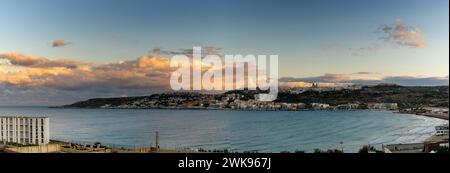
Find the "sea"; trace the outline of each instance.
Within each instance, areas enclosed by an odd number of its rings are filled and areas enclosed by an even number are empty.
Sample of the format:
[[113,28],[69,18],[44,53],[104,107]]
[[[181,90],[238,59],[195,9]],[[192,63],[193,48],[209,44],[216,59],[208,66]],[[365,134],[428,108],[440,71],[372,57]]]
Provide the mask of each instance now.
[[80,143],[90,143],[99,142],[105,145],[116,147],[136,148],[155,145],[156,131],[159,135],[159,143],[161,147],[179,149],[225,149],[236,152],[264,152],[275,153],[287,151],[292,152],[298,151],[311,152],[315,149],[338,149],[347,152],[357,152],[363,145],[370,145],[380,149],[382,145],[391,144],[421,142],[435,133],[434,127],[440,125],[448,123],[448,121],[434,118],[407,114],[401,114],[388,111],[355,110],[335,111],[246,111],[224,110],[174,110],[152,109],[70,109],[39,107],[0,107],[0,116],[44,116],[50,118],[50,139]]

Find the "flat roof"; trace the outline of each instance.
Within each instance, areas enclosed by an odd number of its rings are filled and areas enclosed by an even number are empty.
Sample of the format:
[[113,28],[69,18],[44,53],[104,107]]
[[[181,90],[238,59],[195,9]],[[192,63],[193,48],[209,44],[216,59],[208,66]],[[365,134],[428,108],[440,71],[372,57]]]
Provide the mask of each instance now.
[[36,116],[9,116],[11,115],[5,116],[7,115],[3,116],[5,115],[0,115],[0,118],[48,118],[50,117]]
[[384,147],[388,149],[392,152],[397,153],[413,153],[422,152],[422,149],[423,151],[425,145],[422,143],[411,143],[409,144],[393,144],[385,145]]

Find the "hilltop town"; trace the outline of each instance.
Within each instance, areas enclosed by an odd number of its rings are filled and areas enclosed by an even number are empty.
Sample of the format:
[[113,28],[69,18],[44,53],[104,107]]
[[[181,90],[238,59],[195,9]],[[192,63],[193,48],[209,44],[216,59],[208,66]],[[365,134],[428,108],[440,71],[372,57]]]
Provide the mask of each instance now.
[[448,108],[448,96],[449,90],[448,86],[420,87],[410,87],[384,84],[386,85],[366,86],[356,86],[336,88],[325,87],[293,88],[282,89],[274,102],[264,102],[258,101],[254,98],[255,94],[263,92],[259,91],[239,90],[216,94],[208,94],[196,92],[177,92],[171,93],[155,94],[148,96],[111,98],[97,98],[79,102],[61,107],[65,108],[99,108],[122,109],[218,109],[241,110],[258,110],[275,111],[284,110],[288,111],[307,110],[334,110],[371,109],[394,110],[401,110],[405,111],[420,110],[430,107]]

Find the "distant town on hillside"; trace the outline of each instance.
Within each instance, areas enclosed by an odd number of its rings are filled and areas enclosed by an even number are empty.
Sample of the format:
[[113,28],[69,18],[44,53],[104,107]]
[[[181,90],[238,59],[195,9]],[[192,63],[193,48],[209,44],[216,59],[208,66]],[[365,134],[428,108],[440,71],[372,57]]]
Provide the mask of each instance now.
[[255,94],[259,93],[264,91],[239,90],[229,91],[224,93],[212,94],[208,94],[196,92],[175,92],[171,93],[155,94],[148,96],[128,97],[106,98],[96,98],[78,102],[73,104],[60,106],[64,108],[104,108],[137,109],[221,109],[244,110],[288,110],[292,111],[299,110],[315,110],[322,109],[326,110],[347,109],[380,109],[393,110],[420,109],[426,107],[448,107],[449,86],[440,86],[418,87],[381,84],[374,86],[325,87],[291,88],[286,88],[280,91],[277,99],[273,102],[262,102],[255,100]]

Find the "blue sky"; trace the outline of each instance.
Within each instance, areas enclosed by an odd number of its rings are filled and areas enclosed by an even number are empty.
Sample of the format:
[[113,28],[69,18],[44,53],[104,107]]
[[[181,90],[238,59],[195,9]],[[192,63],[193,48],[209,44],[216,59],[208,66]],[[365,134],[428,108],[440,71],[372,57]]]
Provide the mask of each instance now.
[[[15,53],[36,57],[45,57],[52,60],[63,59],[88,63],[111,63],[135,60],[139,57],[151,54],[152,48],[161,48],[167,50],[176,50],[201,45],[221,48],[221,52],[227,54],[279,54],[280,76],[302,78],[327,74],[352,74],[360,72],[370,72],[387,77],[399,76],[420,77],[449,77],[449,0],[338,0],[284,0],[280,1],[268,0],[90,0],[0,0],[0,54]],[[379,30],[381,26],[393,26],[397,20],[401,20],[403,26],[413,31],[419,30],[426,46],[420,48],[397,43],[399,40],[386,41],[381,38],[387,35]],[[63,39],[67,45],[59,47],[52,47],[52,42]]]
[[[0,28],[0,52],[17,52],[54,58],[62,58],[98,62],[108,62],[135,58],[147,54],[154,46],[169,49],[187,48],[197,45],[209,45],[219,47],[226,53],[280,54],[280,66],[287,67],[279,73],[288,76],[307,76],[328,73],[344,73],[367,70],[385,73],[389,75],[419,75],[432,76],[448,74],[448,59],[449,17],[448,0],[382,0],[370,1],[352,0],[334,1],[330,0],[280,1],[229,0],[225,1],[201,0],[186,1],[182,0],[155,1],[141,0],[124,1],[120,0],[64,0],[60,1],[52,0],[33,1],[29,0],[1,0],[0,20],[3,24]],[[383,43],[375,32],[379,25],[393,23],[398,17],[408,25],[422,28],[429,46],[420,50],[412,50],[408,48],[393,48],[385,45],[383,49],[378,52],[360,57],[351,56],[352,52],[348,50]],[[48,46],[54,39],[63,39],[73,44],[58,50]],[[327,52],[322,50],[328,46],[340,47],[339,50]]]

